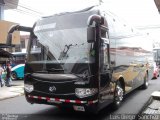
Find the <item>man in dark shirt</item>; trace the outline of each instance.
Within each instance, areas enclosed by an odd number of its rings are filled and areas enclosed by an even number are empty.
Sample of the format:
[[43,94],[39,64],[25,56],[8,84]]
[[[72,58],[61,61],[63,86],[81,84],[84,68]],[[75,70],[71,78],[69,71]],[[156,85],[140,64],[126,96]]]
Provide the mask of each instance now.
[[7,64],[6,73],[7,71],[6,78],[6,86],[8,87],[12,86],[10,84],[11,80],[10,76],[11,78],[11,67],[9,63]]

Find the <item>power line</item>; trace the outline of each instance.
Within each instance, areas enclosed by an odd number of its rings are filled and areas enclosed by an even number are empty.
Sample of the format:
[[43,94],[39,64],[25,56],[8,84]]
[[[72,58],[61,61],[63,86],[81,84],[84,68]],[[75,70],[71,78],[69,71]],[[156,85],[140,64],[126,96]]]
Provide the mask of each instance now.
[[33,13],[28,12],[18,9],[16,9],[12,10],[20,13],[23,13],[27,15],[37,17],[35,16],[39,17],[40,17],[40,16],[32,14]]
[[158,25],[152,25],[142,26],[138,26],[135,28],[140,29],[160,29],[160,24],[156,24]]
[[32,11],[34,11],[39,14],[43,14],[43,13],[36,10],[30,9],[29,7],[31,6],[27,6],[23,4],[20,4],[17,6],[24,7],[31,10]]
[[[11,10],[19,12],[29,15],[36,17],[34,16],[41,17],[41,15],[31,12],[25,10],[19,9],[13,9]],[[11,3],[9,6],[9,4],[5,6],[9,7],[13,7],[13,5]]]
[[[23,5],[18,4],[19,8],[20,7],[33,12],[40,15],[43,14],[39,12],[29,8]],[[12,1],[6,2],[13,6],[17,5],[15,6],[17,6],[18,5],[12,2],[10,2]]]

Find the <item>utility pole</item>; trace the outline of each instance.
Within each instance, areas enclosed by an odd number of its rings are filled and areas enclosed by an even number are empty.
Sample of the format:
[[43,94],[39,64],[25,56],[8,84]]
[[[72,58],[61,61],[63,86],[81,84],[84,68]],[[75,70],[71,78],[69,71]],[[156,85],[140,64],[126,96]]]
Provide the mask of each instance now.
[[0,0],[0,20],[3,20],[4,18],[4,4],[5,6],[4,0]]

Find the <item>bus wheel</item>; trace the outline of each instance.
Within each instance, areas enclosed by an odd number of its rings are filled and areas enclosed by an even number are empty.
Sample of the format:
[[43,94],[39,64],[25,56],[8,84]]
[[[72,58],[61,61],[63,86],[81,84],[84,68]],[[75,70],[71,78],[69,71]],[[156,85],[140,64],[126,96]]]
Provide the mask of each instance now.
[[123,100],[124,96],[124,91],[122,87],[122,86],[118,80],[117,82],[114,94],[113,108],[114,110],[118,109]]
[[143,89],[147,89],[149,84],[149,82],[148,73],[147,73],[144,78],[144,82],[142,86],[140,87]]
[[17,78],[17,74],[14,72],[11,73],[11,78],[12,80],[16,80]]

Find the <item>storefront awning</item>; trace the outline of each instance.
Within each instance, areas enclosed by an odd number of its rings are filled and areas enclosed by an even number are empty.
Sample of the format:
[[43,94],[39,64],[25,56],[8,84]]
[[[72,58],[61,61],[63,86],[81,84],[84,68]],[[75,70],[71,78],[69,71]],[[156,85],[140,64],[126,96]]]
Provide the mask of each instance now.
[[9,45],[0,43],[0,49],[3,48],[8,48],[15,47],[15,45]]
[[3,57],[8,58],[12,57],[12,54],[2,49],[0,49],[0,58]]

